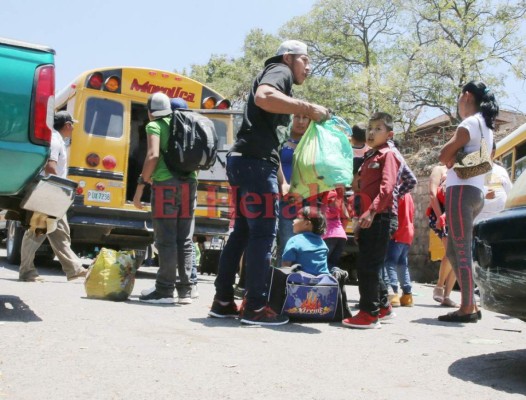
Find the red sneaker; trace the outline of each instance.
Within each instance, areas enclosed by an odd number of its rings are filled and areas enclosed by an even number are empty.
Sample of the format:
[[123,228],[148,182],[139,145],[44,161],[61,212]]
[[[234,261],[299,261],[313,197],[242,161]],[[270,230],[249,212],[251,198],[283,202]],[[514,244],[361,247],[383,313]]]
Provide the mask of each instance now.
[[392,307],[391,303],[388,307],[384,308],[380,307],[380,310],[378,316],[379,320],[383,321],[386,320],[392,319],[396,317],[396,315],[392,308]]
[[362,329],[376,329],[381,327],[379,322],[378,317],[373,316],[367,312],[363,311],[359,311],[359,312],[356,316],[342,320],[342,325],[353,328]]

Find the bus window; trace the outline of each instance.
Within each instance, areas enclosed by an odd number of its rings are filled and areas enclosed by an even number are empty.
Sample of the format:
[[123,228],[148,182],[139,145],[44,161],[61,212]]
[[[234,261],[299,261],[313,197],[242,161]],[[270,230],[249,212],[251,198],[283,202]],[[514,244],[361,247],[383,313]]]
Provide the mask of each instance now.
[[111,100],[92,97],[87,100],[86,105],[86,112],[84,126],[85,133],[106,137],[119,138],[123,135],[123,121],[124,107],[121,103]]
[[522,144],[516,147],[516,155],[515,170],[515,174],[514,179],[516,180],[526,168],[526,143],[522,143]]
[[218,144],[217,149],[221,150],[225,149],[225,145],[227,144],[227,125],[223,122],[219,120],[215,119],[212,118],[218,138]]
[[512,177],[512,171],[513,155],[513,151],[501,157],[501,159],[503,166],[506,170],[507,171],[509,176]]

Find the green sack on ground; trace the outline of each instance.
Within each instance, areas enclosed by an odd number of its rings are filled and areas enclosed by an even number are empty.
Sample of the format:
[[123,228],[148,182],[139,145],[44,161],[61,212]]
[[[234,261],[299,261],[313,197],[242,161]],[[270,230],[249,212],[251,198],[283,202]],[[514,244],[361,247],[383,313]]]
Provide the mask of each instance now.
[[331,190],[339,186],[348,186],[352,183],[353,173],[353,156],[352,147],[349,142],[348,134],[352,133],[350,126],[342,119],[338,117],[334,117],[322,123],[311,122],[306,132],[297,146],[293,155],[293,167],[289,193],[306,198]]
[[119,251],[111,249],[102,248],[88,271],[85,281],[85,289],[88,298],[103,299],[118,301],[125,301],[132,292],[134,286],[136,269],[136,264],[134,251]]

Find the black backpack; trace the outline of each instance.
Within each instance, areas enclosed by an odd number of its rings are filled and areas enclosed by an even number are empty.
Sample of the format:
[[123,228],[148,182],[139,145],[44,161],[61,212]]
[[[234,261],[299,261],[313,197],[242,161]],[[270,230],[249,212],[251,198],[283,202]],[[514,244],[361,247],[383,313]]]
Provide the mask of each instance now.
[[174,173],[178,173],[183,172],[187,173],[199,170],[207,170],[215,163],[217,155],[218,138],[215,129],[214,123],[208,118],[196,112],[184,110],[175,110],[172,115],[169,130],[169,137],[167,150],[163,152],[164,161],[170,171]]

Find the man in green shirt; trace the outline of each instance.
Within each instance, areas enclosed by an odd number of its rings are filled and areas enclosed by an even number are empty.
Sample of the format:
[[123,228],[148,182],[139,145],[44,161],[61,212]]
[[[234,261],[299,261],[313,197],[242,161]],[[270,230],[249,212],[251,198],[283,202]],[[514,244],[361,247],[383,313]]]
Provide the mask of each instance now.
[[[196,199],[197,181],[197,172],[183,173],[172,173],[165,164],[162,154],[166,149],[168,144],[170,123],[172,111],[169,97],[162,93],[153,93],[148,100],[148,113],[150,121],[146,127],[148,149],[142,172],[139,178],[133,205],[142,210],[141,198],[146,184],[152,184],[151,204],[154,234],[159,258],[159,269],[157,274],[155,290],[140,296],[139,301],[161,304],[167,304],[174,303],[174,290],[177,289],[179,304],[191,304],[192,239],[194,228],[194,212]],[[177,270],[181,279],[176,283]]]

